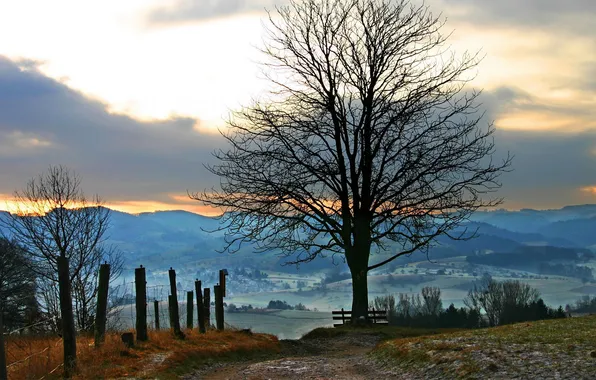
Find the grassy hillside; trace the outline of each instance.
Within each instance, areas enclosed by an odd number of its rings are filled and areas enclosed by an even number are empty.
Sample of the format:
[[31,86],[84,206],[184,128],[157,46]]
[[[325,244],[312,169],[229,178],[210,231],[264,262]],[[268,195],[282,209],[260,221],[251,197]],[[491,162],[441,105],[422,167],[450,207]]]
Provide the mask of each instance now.
[[558,378],[589,379],[596,378],[596,316],[588,316],[567,319],[531,322],[486,329],[461,331],[436,335],[394,339],[383,342],[370,355],[387,366],[394,367],[407,378],[462,378],[466,379],[487,378],[507,379],[512,378]]

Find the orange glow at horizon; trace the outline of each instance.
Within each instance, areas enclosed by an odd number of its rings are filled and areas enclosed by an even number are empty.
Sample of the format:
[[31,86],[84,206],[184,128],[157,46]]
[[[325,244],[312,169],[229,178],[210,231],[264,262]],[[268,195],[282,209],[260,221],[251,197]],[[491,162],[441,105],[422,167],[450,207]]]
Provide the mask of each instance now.
[[[134,201],[106,202],[102,205],[113,210],[133,214],[147,212],[182,210],[206,216],[218,216],[222,214],[221,210],[211,207],[202,205],[197,201],[189,201],[186,197],[183,203],[172,203],[153,201]],[[17,211],[27,211],[28,207],[17,204],[13,197],[7,194],[0,194],[0,211],[16,212]],[[178,201],[182,201],[181,197],[173,196],[172,198]]]
[[198,201],[191,203],[171,203],[151,201],[125,201],[121,202],[108,202],[104,205],[113,210],[119,211],[132,214],[136,214],[146,212],[167,211],[182,210],[206,216],[218,216],[222,214],[221,210],[208,206],[201,205]]
[[594,195],[596,195],[596,186],[589,186],[579,189],[583,192],[588,193]]

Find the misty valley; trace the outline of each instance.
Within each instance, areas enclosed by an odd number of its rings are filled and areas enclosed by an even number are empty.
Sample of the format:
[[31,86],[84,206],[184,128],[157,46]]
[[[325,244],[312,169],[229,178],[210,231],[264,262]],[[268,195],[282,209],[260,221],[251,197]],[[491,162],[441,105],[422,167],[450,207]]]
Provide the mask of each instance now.
[[[249,245],[235,253],[218,253],[223,247],[223,231],[214,232],[219,226],[217,219],[182,211],[167,211],[134,215],[112,211],[112,226],[108,233],[110,242],[123,249],[126,266],[120,278],[111,283],[113,302],[120,304],[124,310],[119,317],[123,327],[132,327],[134,323],[134,302],[133,269],[141,264],[147,268],[148,300],[168,301],[168,268],[173,267],[177,271],[179,298],[183,302],[185,291],[193,289],[195,279],[200,279],[206,288],[218,283],[218,269],[228,269],[226,305],[239,307],[266,308],[270,301],[281,300],[292,306],[301,304],[310,311],[288,310],[271,310],[266,314],[248,310],[228,313],[227,320],[231,325],[275,334],[282,338],[296,338],[315,327],[333,325],[330,310],[350,309],[352,289],[349,267],[339,258],[322,258],[297,266],[284,264],[288,259],[275,252],[255,253]],[[596,295],[593,270],[596,265],[596,236],[591,231],[596,230],[596,205],[582,205],[553,210],[489,211],[475,213],[461,229],[476,232],[476,238],[465,241],[454,241],[443,237],[428,253],[416,252],[369,273],[369,292],[371,301],[377,296],[419,293],[424,286],[440,287],[444,308],[452,303],[459,308],[471,288],[487,274],[497,280],[520,280],[537,289],[544,300],[550,307],[573,305],[583,297]],[[383,257],[384,252],[377,252],[378,257]]]

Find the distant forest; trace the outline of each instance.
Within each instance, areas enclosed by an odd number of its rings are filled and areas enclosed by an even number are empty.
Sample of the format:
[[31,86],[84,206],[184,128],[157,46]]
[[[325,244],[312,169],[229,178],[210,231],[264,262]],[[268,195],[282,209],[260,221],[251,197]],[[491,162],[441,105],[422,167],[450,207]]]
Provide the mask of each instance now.
[[570,248],[566,248],[547,246],[521,246],[510,252],[504,253],[494,253],[478,255],[471,255],[467,257],[467,262],[473,264],[495,266],[513,269],[525,270],[545,275],[556,275],[572,277],[581,279],[585,281],[592,281],[594,278],[591,268],[583,266],[577,264],[585,263],[593,259],[596,255],[587,249]]

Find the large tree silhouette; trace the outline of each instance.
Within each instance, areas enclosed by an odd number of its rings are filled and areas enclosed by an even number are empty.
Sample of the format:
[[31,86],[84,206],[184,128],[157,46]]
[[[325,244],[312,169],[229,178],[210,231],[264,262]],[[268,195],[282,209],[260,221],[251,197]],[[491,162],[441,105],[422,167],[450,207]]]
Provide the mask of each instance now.
[[[448,36],[441,33],[444,22],[426,7],[413,5],[406,1],[372,0],[295,0],[270,16],[265,43],[264,73],[274,86],[270,95],[235,113],[222,133],[229,143],[229,150],[215,152],[220,162],[208,169],[221,178],[221,188],[190,195],[195,199],[224,210],[222,229],[227,231],[227,249],[233,251],[246,242],[255,243],[259,250],[280,249],[294,263],[305,262],[330,253],[343,255],[351,271],[353,292],[353,318],[366,316],[368,304],[367,273],[404,255],[428,248],[437,236],[446,234],[456,239],[470,236],[451,236],[450,232],[478,208],[496,206],[502,199],[483,199],[484,195],[500,187],[498,177],[510,164],[509,156],[499,163],[493,162],[494,145],[492,124],[483,125],[478,102],[479,93],[465,89],[478,62],[477,55],[465,53],[460,57],[450,54],[445,46]],[[384,255],[371,256],[372,249],[379,249]]]

